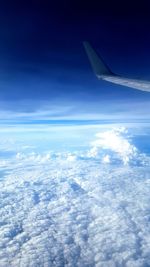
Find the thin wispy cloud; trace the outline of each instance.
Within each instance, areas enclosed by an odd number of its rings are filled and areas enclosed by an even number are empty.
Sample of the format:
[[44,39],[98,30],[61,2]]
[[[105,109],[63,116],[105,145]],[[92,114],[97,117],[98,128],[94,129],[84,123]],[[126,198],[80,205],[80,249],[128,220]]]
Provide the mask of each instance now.
[[[1,121],[12,122],[24,122],[39,121],[62,120],[105,120],[110,122],[111,120],[123,122],[136,122],[139,120],[148,121],[150,120],[149,109],[150,101],[138,102],[133,103],[129,102],[125,103],[121,101],[113,101],[113,103],[106,101],[101,101],[85,103],[82,103],[82,101],[71,101],[67,100],[63,102],[57,101],[44,101],[36,102],[32,101],[14,102],[11,106],[11,102],[9,107],[2,102],[1,101],[0,117]],[[32,110],[29,109],[30,105],[32,108]],[[16,110],[16,106],[18,107],[18,111]]]

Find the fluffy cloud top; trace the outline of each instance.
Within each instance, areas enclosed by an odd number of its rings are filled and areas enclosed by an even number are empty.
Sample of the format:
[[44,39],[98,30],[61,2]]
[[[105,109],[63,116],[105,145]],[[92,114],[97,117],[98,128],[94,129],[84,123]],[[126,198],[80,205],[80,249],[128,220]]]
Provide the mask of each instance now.
[[[110,152],[113,152],[113,156],[115,153],[118,158],[121,159],[125,166],[126,165],[134,158],[137,157],[138,152],[135,146],[130,143],[128,139],[127,131],[125,128],[121,127],[119,128],[115,128],[111,130],[104,132],[96,134],[96,137],[97,139],[91,143],[92,147],[90,151],[89,152],[89,156],[91,156],[95,157],[99,155],[99,153],[101,153],[105,151],[105,154],[103,160],[105,162],[110,162]],[[109,154],[109,155],[107,154],[108,152]]]

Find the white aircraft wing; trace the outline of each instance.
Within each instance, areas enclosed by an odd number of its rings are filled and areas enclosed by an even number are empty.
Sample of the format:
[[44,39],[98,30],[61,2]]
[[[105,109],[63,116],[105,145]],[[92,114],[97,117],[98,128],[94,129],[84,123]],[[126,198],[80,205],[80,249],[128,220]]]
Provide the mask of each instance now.
[[90,62],[94,72],[96,75],[98,79],[100,79],[116,84],[132,88],[139,90],[144,91],[150,92],[150,81],[141,80],[137,79],[133,79],[127,78],[114,74],[104,62],[102,58],[98,55],[88,42],[84,42],[84,47],[88,56]]

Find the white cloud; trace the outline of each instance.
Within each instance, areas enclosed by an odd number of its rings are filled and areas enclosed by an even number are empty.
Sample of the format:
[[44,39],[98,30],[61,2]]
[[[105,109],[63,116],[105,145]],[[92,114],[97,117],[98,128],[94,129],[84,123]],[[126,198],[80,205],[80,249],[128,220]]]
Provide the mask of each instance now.
[[110,156],[109,155],[105,155],[102,160],[104,163],[110,163]]
[[[97,135],[96,140],[92,145],[99,150],[103,150],[99,157],[90,158],[86,151],[80,152],[39,152],[17,151],[15,156],[6,159],[3,163],[0,184],[0,266],[5,267],[13,267],[19,266],[23,267],[50,266],[71,266],[69,267],[100,266],[135,266],[142,267],[150,265],[150,256],[149,252],[150,236],[149,214],[150,190],[150,158],[146,155],[140,154],[128,138],[129,135],[126,130],[122,128],[104,132]],[[125,163],[123,158],[127,157],[131,159],[133,155],[143,161],[143,166],[136,165],[110,164],[117,158],[116,154]],[[123,146],[123,152],[119,149]],[[111,137],[113,141],[109,142]]]
[[[128,164],[133,157],[137,157],[137,152],[138,154],[136,147],[129,142],[127,134],[127,130],[123,127],[119,127],[121,128],[115,128],[111,130],[105,132],[101,132],[96,134],[97,139],[91,143],[92,147],[88,154],[90,156],[96,157],[102,150],[107,152],[107,151],[111,151],[116,153],[121,160],[122,160],[125,165]],[[103,159],[107,161],[107,162],[110,161],[110,155],[108,158],[107,154],[106,154]]]

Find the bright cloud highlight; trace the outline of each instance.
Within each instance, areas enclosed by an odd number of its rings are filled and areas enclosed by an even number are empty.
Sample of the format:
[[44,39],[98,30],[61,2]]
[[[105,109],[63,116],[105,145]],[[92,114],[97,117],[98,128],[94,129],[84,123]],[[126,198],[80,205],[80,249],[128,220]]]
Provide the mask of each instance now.
[[[119,128],[113,129],[108,131],[96,134],[96,137],[97,139],[91,143],[92,147],[89,153],[90,156],[96,157],[102,149],[103,150],[111,152],[109,151],[111,151],[117,155],[123,161],[124,165],[128,164],[129,162],[132,158],[137,156],[137,151],[136,147],[129,142],[128,138],[127,131],[125,128],[121,127]],[[104,162],[109,162],[110,160],[110,156],[106,154],[103,159]]]

